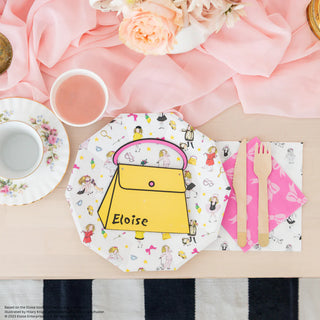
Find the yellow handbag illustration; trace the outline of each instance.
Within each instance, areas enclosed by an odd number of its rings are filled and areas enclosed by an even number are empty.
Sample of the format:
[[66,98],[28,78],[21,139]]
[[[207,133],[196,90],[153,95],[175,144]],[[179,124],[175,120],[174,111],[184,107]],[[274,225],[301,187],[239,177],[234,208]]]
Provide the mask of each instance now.
[[[119,148],[115,153],[113,157],[113,162],[117,165],[117,169],[101,204],[98,210],[99,217],[105,229],[173,233],[189,233],[189,226],[185,190],[185,185],[183,171],[187,165],[187,157],[183,151],[173,143],[160,139],[140,139],[126,144]],[[183,168],[180,169],[133,165],[118,163],[119,155],[127,148],[140,143],[154,143],[164,145],[171,148],[179,154],[183,160]]]
[[197,157],[195,156],[191,156],[188,161],[188,163],[192,165],[196,165],[197,161]]

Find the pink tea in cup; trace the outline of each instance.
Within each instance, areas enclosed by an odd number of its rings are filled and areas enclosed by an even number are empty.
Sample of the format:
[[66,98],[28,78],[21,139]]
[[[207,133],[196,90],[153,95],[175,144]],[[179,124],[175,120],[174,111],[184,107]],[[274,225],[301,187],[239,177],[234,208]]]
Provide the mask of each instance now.
[[77,70],[72,70],[59,77],[53,87],[52,107],[60,119],[68,124],[79,126],[87,125],[96,121],[103,113],[105,109],[108,96],[107,95],[107,90],[102,80],[98,76],[91,72],[86,70],[80,70],[81,72],[77,74]]

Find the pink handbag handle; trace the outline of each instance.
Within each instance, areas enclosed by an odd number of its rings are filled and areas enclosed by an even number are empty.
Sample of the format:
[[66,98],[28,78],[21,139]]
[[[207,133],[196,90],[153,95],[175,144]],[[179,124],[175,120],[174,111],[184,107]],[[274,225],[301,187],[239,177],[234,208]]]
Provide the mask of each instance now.
[[143,143],[151,143],[160,144],[169,147],[175,151],[182,157],[183,161],[183,169],[184,171],[187,166],[187,162],[188,162],[186,154],[176,145],[168,141],[160,139],[149,138],[145,139],[141,139],[133,141],[130,142],[120,147],[115,153],[113,157],[113,161],[116,166],[118,163],[118,159],[120,155],[123,151],[129,147]]

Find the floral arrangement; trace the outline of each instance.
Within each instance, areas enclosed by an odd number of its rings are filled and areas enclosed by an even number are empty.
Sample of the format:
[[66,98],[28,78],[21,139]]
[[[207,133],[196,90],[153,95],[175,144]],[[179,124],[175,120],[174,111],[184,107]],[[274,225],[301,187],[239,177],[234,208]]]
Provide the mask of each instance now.
[[55,161],[59,160],[59,155],[55,152],[58,147],[62,142],[62,141],[58,136],[58,134],[57,129],[53,128],[48,124],[50,123],[41,117],[43,116],[38,116],[37,119],[33,118],[30,118],[30,122],[40,135],[44,144],[44,151],[47,155],[46,162],[48,166],[52,169],[53,169]]
[[239,0],[102,0],[92,3],[93,7],[105,11],[116,11],[124,16],[119,28],[119,36],[121,41],[130,48],[146,55],[163,55],[169,53],[173,48],[176,43],[176,37],[179,32],[185,28],[195,25],[203,29],[208,35],[219,31],[225,23],[228,28],[232,27],[240,18],[245,15],[244,4]]

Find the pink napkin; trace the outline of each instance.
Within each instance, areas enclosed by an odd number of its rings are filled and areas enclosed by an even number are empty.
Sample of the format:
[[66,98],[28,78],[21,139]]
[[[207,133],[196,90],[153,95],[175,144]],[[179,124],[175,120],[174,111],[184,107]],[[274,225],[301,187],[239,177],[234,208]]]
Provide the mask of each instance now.
[[[273,169],[268,179],[268,194],[269,216],[269,230],[271,231],[286,219],[301,206],[307,201],[304,195],[301,191],[289,177],[277,162],[272,157],[272,165]],[[259,138],[254,138],[247,143],[247,214],[248,218],[247,223],[247,245],[241,249],[245,252],[249,250],[252,246],[258,242],[258,180],[254,172],[253,168],[254,152],[255,144],[260,142]],[[232,184],[234,170],[237,154],[234,154],[231,158],[224,162],[223,166],[232,189],[229,198],[228,204],[223,218],[222,225],[237,242],[237,206],[235,193]]]

